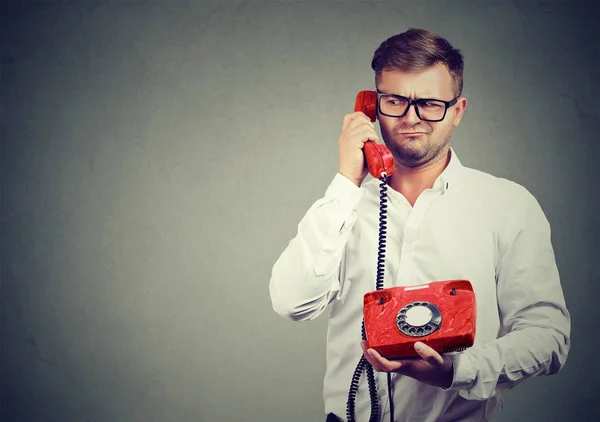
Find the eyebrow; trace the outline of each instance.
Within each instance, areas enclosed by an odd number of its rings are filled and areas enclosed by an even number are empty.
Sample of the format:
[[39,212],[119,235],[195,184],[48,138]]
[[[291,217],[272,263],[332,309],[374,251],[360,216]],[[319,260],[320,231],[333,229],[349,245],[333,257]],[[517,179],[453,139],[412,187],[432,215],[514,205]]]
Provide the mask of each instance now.
[[[392,95],[401,97],[406,98],[410,98],[399,94],[383,92],[378,89],[375,91],[379,94],[386,95]],[[421,96],[423,97],[419,97],[415,98],[415,100],[426,99],[438,99],[438,97],[432,96]]]

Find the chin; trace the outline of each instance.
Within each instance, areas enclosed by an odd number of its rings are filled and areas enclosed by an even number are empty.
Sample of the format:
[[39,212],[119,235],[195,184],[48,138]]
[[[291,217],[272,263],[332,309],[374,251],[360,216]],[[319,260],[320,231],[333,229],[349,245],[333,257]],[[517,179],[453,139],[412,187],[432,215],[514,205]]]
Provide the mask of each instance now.
[[416,167],[426,162],[427,160],[427,152],[423,153],[422,151],[408,151],[405,149],[395,149],[393,152],[394,159],[398,162],[406,166],[411,167]]
[[429,160],[427,160],[423,158],[418,159],[416,158],[404,158],[400,160],[397,161],[401,164],[406,167],[415,168],[420,166],[426,163]]
[[407,138],[399,142],[395,142],[391,148],[400,156],[408,158],[412,157],[413,158],[425,157],[428,152],[427,143],[423,142],[419,139],[413,138]]

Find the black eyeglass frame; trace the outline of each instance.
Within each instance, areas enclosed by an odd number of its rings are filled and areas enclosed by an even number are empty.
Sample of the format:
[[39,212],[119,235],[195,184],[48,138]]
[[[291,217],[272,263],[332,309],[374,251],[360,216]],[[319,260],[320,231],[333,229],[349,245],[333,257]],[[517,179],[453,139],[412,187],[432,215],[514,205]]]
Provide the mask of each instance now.
[[[393,94],[382,93],[377,90],[377,113],[389,117],[400,118],[405,116],[411,106],[414,104],[416,113],[419,119],[424,121],[431,122],[439,122],[444,120],[447,113],[448,108],[456,104],[459,97],[461,96],[456,97],[450,101],[446,101],[434,98],[421,98],[413,100],[399,95]],[[429,101],[435,101],[439,102],[444,103],[445,107],[444,112],[441,118],[436,120],[433,120],[422,118],[419,111],[419,103],[423,103]],[[381,111],[380,102],[382,97],[391,97],[400,99],[406,101],[407,103],[406,109],[404,111],[401,115],[393,115],[387,114]]]

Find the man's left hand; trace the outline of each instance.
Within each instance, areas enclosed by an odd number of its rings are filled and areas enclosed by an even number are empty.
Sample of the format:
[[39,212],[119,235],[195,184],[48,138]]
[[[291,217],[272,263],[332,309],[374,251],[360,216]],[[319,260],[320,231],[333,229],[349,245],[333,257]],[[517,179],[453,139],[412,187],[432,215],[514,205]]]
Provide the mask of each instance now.
[[443,388],[449,388],[453,380],[453,364],[450,357],[441,355],[433,349],[425,344],[420,342],[416,342],[414,347],[419,357],[395,360],[389,360],[381,356],[378,352],[373,349],[367,349],[367,342],[363,340],[361,346],[365,357],[375,370],[382,372],[393,372],[408,376],[424,383]]

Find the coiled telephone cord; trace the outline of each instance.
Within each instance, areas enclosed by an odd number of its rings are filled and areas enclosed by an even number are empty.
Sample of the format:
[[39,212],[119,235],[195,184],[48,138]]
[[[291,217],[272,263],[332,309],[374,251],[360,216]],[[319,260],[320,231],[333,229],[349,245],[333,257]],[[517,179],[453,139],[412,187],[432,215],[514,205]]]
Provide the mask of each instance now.
[[[371,413],[369,422],[375,422],[379,421],[379,408],[373,368],[363,355],[360,360],[353,374],[347,401],[346,414],[348,422],[355,422],[355,401],[358,390],[360,378],[364,370],[366,371],[371,405]],[[387,227],[387,175],[384,171],[379,179],[380,181],[380,200],[379,223],[378,248],[376,286],[376,290],[382,290],[384,285],[385,254]],[[390,404],[390,421],[393,421],[393,405],[391,391],[391,376],[388,372],[387,376],[389,400]],[[363,319],[361,329],[362,339],[366,340],[365,328]]]

